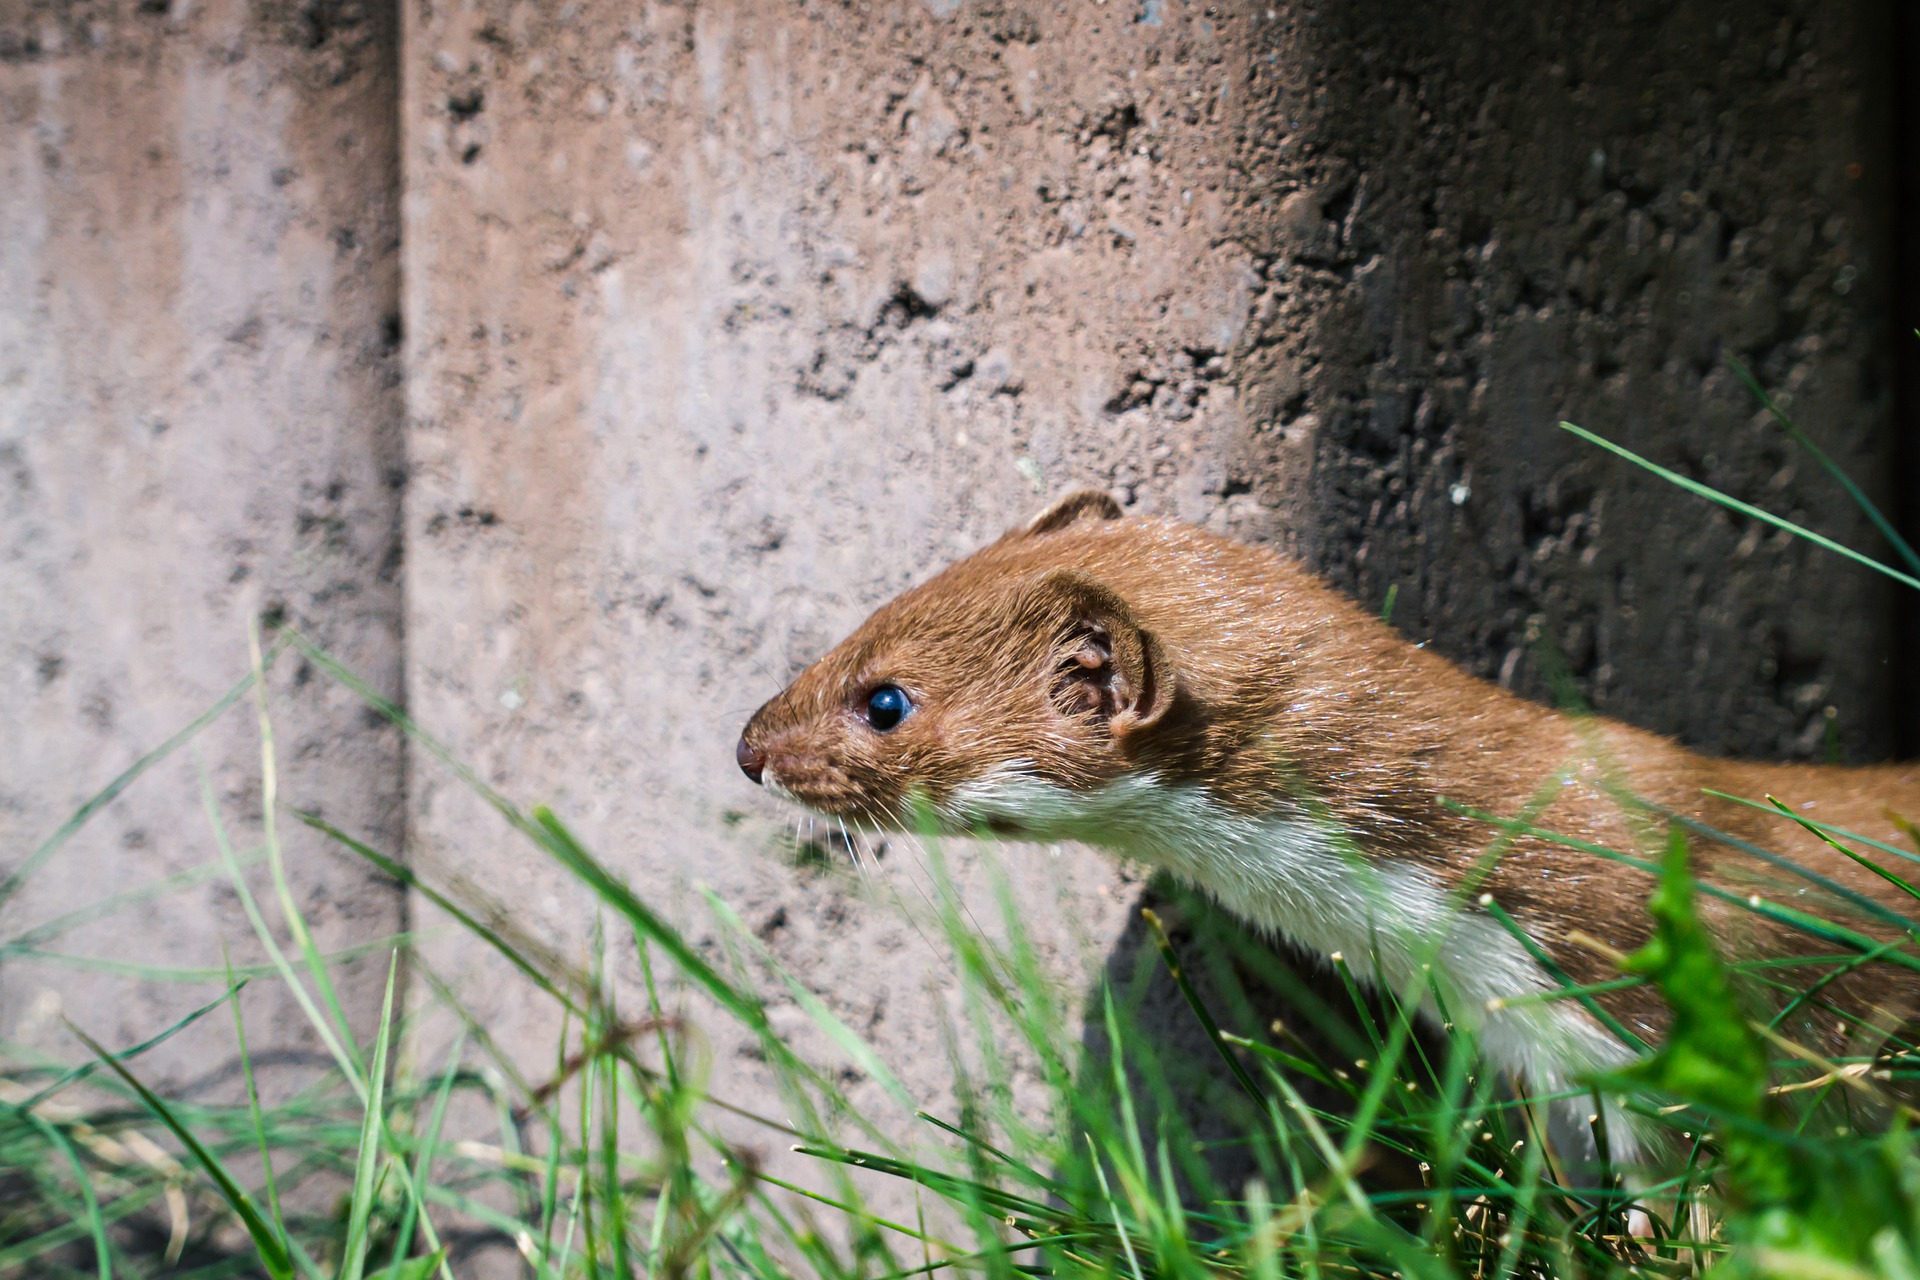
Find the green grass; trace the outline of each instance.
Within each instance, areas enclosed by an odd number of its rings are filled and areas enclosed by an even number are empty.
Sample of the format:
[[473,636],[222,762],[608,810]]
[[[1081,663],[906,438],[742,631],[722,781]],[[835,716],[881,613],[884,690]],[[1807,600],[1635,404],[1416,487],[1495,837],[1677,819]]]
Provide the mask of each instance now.
[[[1609,1089],[1697,1141],[1666,1182],[1634,1191],[1606,1171],[1581,1183],[1545,1141],[1536,1104],[1479,1069],[1470,1034],[1420,1035],[1408,1010],[1420,991],[1373,997],[1346,964],[1318,984],[1241,936],[1206,937],[1210,917],[1190,902],[1193,937],[1150,916],[1140,972],[1097,987],[1082,1013],[1103,1032],[1104,1052],[1089,1052],[1062,977],[1043,968],[1007,891],[987,931],[962,906],[936,844],[929,849],[935,891],[921,928],[943,942],[962,988],[947,1088],[917,1098],[881,1051],[834,1017],[722,901],[708,900],[720,957],[701,952],[545,810],[526,811],[483,789],[507,829],[590,888],[603,912],[596,961],[584,973],[491,921],[511,918],[475,890],[437,886],[314,816],[295,816],[401,880],[508,962],[565,1027],[544,1078],[525,1079],[418,955],[406,961],[430,996],[402,1017],[390,976],[370,1044],[358,1043],[338,995],[340,967],[366,960],[323,954],[291,912],[274,823],[259,850],[235,850],[217,801],[205,797],[210,832],[269,961],[250,979],[218,977],[215,999],[149,1042],[68,1065],[11,1060],[0,1126],[0,1169],[14,1191],[0,1215],[0,1269],[25,1274],[408,1276],[457,1274],[445,1233],[512,1240],[533,1275],[903,1276],[925,1272],[1293,1276],[1681,1275],[1726,1256],[1755,1274],[1896,1275],[1912,1259],[1920,1167],[1904,1135],[1863,1136],[1846,1093],[1879,1087],[1858,1072],[1785,1054],[1740,1016],[1736,987],[1784,973],[1810,987],[1876,945],[1834,923],[1835,951],[1810,970],[1721,965],[1694,920],[1683,860],[1612,851],[1647,870],[1664,939],[1619,980],[1663,983],[1675,993],[1678,1035]],[[284,1102],[231,1105],[162,1099],[140,1081],[141,1054],[231,1005],[235,1049],[248,1062],[236,995],[247,982],[285,984],[332,1064]],[[794,1000],[859,1077],[877,1082],[918,1130],[886,1133],[857,1115],[840,1073],[808,1061],[777,1036],[766,1014],[770,999]],[[708,1093],[695,1045],[725,1025],[757,1046],[781,1094],[749,1103]],[[1221,1066],[1209,1074],[1161,1048],[1138,1024],[1148,987],[1172,982]],[[395,1051],[421,1018],[450,1014],[467,1029],[430,1069]],[[646,1001],[623,1014],[601,977],[624,950],[644,966]],[[767,1168],[744,1129],[805,1157],[800,1175]],[[1490,821],[1489,862],[1517,830],[1539,832],[1535,813]],[[196,871],[123,898],[145,906],[205,879]],[[448,1114],[500,1116],[493,1133],[447,1133]],[[1274,995],[1302,1025],[1276,1034],[1258,1011]],[[1040,1079],[1045,1105],[1016,1104],[1016,1068]],[[1201,1113],[1232,1137],[1198,1138],[1190,1095],[1211,1092]],[[178,1269],[152,1246],[183,1221]],[[264,864],[276,893],[257,901],[245,873]],[[1627,1234],[1634,1208],[1654,1219],[1653,1237]],[[33,930],[42,945],[92,912]],[[442,749],[386,706],[431,756]],[[296,635],[287,643],[324,666],[326,657]]]
[[[1920,964],[1912,915],[1882,911],[1893,943],[1808,912],[1790,921],[1824,941],[1813,961],[1725,963],[1697,920],[1702,893],[1687,872],[1688,846],[1714,836],[1675,823],[1658,849],[1584,849],[1644,876],[1656,937],[1612,982],[1554,993],[1590,1006],[1605,988],[1652,982],[1673,1009],[1673,1035],[1631,1069],[1579,1091],[1600,1115],[1600,1092],[1672,1131],[1674,1158],[1655,1180],[1630,1181],[1610,1166],[1603,1122],[1597,1167],[1555,1150],[1541,1120],[1545,1103],[1483,1069],[1466,1029],[1423,1030],[1411,1010],[1439,990],[1370,993],[1361,956],[1318,976],[1265,949],[1174,891],[1177,926],[1150,912],[1137,968],[1074,994],[1075,976],[1048,971],[1005,884],[985,929],[963,905],[937,841],[926,842],[933,893],[916,923],[944,952],[959,990],[942,1088],[918,1095],[886,1052],[837,1018],[720,899],[707,899],[704,951],[546,809],[523,810],[305,637],[291,630],[253,648],[253,669],[220,702],[102,791],[0,884],[3,902],[144,772],[250,701],[262,753],[260,845],[243,849],[205,776],[201,796],[218,861],[0,937],[0,963],[57,956],[61,937],[119,911],[167,911],[176,894],[220,877],[231,885],[266,961],[222,970],[125,966],[131,976],[208,984],[208,1003],[139,1045],[99,1045],[75,1027],[79,1056],[54,1062],[14,1046],[0,1062],[0,1274],[450,1278],[482,1243],[513,1248],[534,1277],[876,1278],[959,1272],[989,1276],[1434,1277],[1736,1276],[1920,1278],[1920,1159],[1890,1087],[1912,1074],[1896,1041],[1862,1057],[1829,1062],[1791,1042],[1783,1008],[1844,1016],[1822,998],[1831,981],[1866,964]],[[519,930],[483,887],[439,882],[354,835],[280,804],[267,671],[290,649],[356,695],[494,810],[503,832],[589,889],[600,911],[590,961],[579,965]],[[288,886],[281,825],[300,821],[413,891],[425,927],[459,930],[503,958],[560,1029],[542,1070],[509,1059],[409,936],[341,955],[320,950]],[[327,1064],[262,1101],[238,997],[251,984],[285,990]],[[163,1096],[143,1082],[143,1055],[174,1036],[230,1030],[245,1089],[232,1103]],[[753,1045],[777,1093],[747,1100],[714,1092],[704,1046],[720,1041]],[[356,1023],[339,996],[347,966],[382,962],[387,976],[372,1028]],[[775,1032],[772,1002],[795,1003],[833,1050],[834,1064],[812,1061]],[[1517,834],[1554,838],[1540,806],[1485,818],[1489,870]],[[1201,1057],[1179,1053],[1149,1010],[1170,988],[1188,1008]],[[1801,822],[1900,878],[1914,853]],[[874,1082],[907,1121],[876,1124],[849,1099],[850,1082]],[[606,976],[618,966],[641,973],[644,998],[627,1008]]]

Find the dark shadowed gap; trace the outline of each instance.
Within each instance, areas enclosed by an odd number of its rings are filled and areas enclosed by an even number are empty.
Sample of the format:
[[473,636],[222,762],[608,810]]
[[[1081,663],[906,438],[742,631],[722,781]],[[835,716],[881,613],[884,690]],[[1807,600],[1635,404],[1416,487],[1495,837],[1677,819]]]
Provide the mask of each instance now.
[[[1920,162],[1920,97],[1912,71],[1920,57],[1920,6],[1895,0],[1891,7],[1892,38],[1884,46],[1889,63],[1888,91],[1883,117],[1892,123],[1891,155],[1895,171],[1892,194],[1892,246],[1895,257],[1892,348],[1894,355],[1894,518],[1907,541],[1920,545]],[[1897,604],[1895,653],[1906,658],[1895,663],[1896,746],[1901,759],[1920,758],[1920,593],[1903,592]]]
[[[1284,215],[1246,231],[1306,320],[1264,335],[1240,367],[1242,398],[1303,433],[1314,458],[1305,558],[1323,576],[1372,609],[1397,588],[1394,624],[1475,673],[1542,701],[1554,700],[1556,666],[1587,705],[1720,756],[1823,758],[1823,706],[1835,706],[1847,759],[1885,759],[1894,749],[1892,591],[1866,577],[1814,568],[1807,546],[1764,537],[1556,429],[1567,418],[1730,493],[1767,494],[1843,541],[1876,543],[1869,519],[1780,432],[1756,429],[1754,406],[1725,363],[1735,355],[1766,388],[1794,393],[1794,413],[1881,500],[1892,500],[1888,249],[1887,0],[1820,9],[1800,0],[1741,6],[1726,0],[1632,0],[1604,11],[1462,0],[1414,9],[1373,0],[1302,0],[1276,42],[1272,92],[1247,108],[1274,145],[1248,153]],[[1272,432],[1250,439],[1239,467],[1253,476],[1289,465]]]
[[[1395,1022],[1391,1004],[1367,992],[1360,1006],[1328,960],[1269,937],[1163,872],[1137,898],[1099,980],[1113,992],[1139,1133],[1149,1148],[1164,1135],[1176,1151],[1175,1177],[1186,1199],[1241,1195],[1247,1179],[1276,1172],[1262,1169],[1253,1134],[1268,1134],[1272,1117],[1250,1102],[1209,1040],[1192,1006],[1171,975],[1140,909],[1148,907],[1162,917],[1183,973],[1220,1029],[1365,1080],[1370,1038]],[[1364,1183],[1375,1192],[1410,1192],[1422,1186],[1417,1161],[1376,1145],[1363,1168]],[[1082,1087],[1097,1097],[1111,1079],[1113,1048],[1105,1024],[1096,1011],[1082,1026]],[[1337,1116],[1352,1109],[1350,1095],[1295,1071],[1285,1073],[1308,1107]],[[1423,1021],[1417,1028],[1413,1060],[1442,1064],[1450,1046],[1446,1037]],[[1265,1093],[1265,1070],[1257,1055],[1243,1059]],[[1302,1189],[1283,1180],[1271,1189],[1288,1198]],[[1087,1008],[1100,1010],[1100,984],[1095,984]]]

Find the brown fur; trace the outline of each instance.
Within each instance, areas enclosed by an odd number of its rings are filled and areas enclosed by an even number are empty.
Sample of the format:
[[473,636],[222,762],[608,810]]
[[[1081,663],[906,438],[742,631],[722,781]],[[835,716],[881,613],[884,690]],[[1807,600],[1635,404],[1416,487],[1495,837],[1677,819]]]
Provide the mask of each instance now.
[[[1440,802],[1517,816],[1558,770],[1571,768],[1578,781],[1555,789],[1536,823],[1561,834],[1644,857],[1665,837],[1662,820],[1624,808],[1617,789],[1772,851],[1901,913],[1913,901],[1788,821],[1704,794],[1776,795],[1805,816],[1904,847],[1912,843],[1884,812],[1920,818],[1920,765],[1855,768],[1744,763],[1702,757],[1663,737],[1610,720],[1562,715],[1478,679],[1407,640],[1285,558],[1163,518],[1124,517],[1106,494],[1078,494],[889,603],[752,717],[741,742],[795,797],[816,810],[880,826],[908,826],[916,787],[935,805],[989,767],[1018,759],[1061,786],[1087,789],[1139,769],[1205,788],[1219,804],[1255,816],[1316,806],[1350,833],[1366,857],[1415,862],[1455,886],[1497,834],[1488,826]],[[1647,937],[1647,875],[1540,838],[1519,837],[1484,884],[1577,982],[1615,977],[1614,964],[1577,935],[1630,951]],[[1694,864],[1706,880],[1841,919],[1878,938],[1890,933],[1825,891],[1729,846],[1695,838]],[[1723,903],[1707,910],[1721,937],[1744,954],[1805,954],[1835,949]],[[1846,1003],[1896,1019],[1916,1010],[1914,974],[1880,966],[1833,989]],[[888,682],[910,694],[916,709],[892,732],[876,733],[860,716],[869,691]],[[1656,1034],[1664,1017],[1649,991],[1612,996],[1614,1012]],[[1803,986],[1812,974],[1793,970],[1784,979]]]

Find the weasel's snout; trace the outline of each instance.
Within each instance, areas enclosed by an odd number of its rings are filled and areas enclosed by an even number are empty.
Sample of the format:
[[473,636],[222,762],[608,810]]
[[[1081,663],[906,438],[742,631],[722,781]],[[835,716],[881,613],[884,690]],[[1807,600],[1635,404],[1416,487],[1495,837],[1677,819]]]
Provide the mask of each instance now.
[[735,748],[735,759],[743,774],[751,781],[817,812],[843,814],[863,807],[866,791],[849,773],[833,728],[796,720],[789,701],[779,697],[757,711],[744,728]]
[[760,784],[766,761],[764,753],[751,746],[743,733],[736,746],[736,760],[743,773],[755,784]]
[[759,707],[748,720],[737,743],[735,755],[737,764],[748,779],[757,785],[763,784],[763,775],[768,763],[768,754],[766,750],[768,735],[763,721],[772,701]]

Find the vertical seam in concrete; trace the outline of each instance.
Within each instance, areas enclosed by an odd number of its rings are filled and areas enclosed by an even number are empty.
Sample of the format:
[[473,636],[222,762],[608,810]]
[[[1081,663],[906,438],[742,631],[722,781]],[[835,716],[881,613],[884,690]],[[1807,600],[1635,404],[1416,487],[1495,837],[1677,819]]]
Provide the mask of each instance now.
[[[405,308],[407,282],[405,172],[408,147],[404,0],[393,0],[374,18],[384,26],[381,41],[384,81],[391,95],[387,105],[394,123],[392,155],[383,181],[392,202],[396,262],[386,314],[398,317],[399,329],[393,357],[401,384],[398,430],[402,480],[394,492],[398,603],[395,624],[396,675],[392,696],[396,706],[406,715],[409,704],[409,615],[407,605],[410,556],[408,544],[407,495],[411,486],[408,323]],[[394,726],[400,737],[397,763],[399,811],[397,860],[404,866],[411,866],[413,754],[410,735]],[[405,884],[399,885],[397,911],[399,934],[410,939],[413,931],[413,894]],[[407,1008],[411,995],[410,950],[402,949],[395,984],[401,1010]]]

